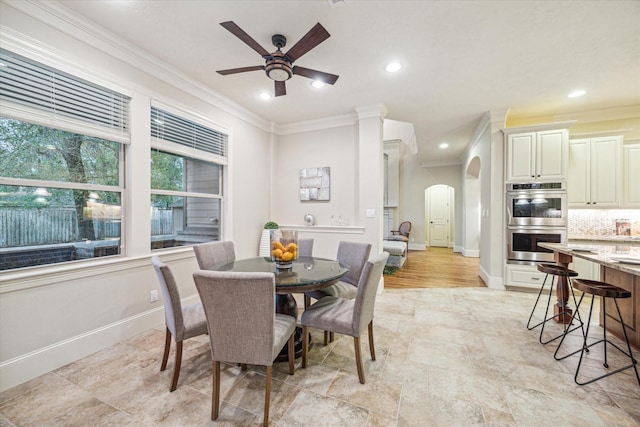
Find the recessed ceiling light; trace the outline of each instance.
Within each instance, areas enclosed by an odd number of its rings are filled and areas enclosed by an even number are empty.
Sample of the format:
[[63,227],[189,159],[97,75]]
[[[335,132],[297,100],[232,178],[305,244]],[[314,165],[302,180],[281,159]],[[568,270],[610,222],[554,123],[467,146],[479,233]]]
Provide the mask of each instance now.
[[402,67],[402,66],[400,63],[396,62],[392,62],[385,67],[385,70],[388,72],[395,72],[399,71]]
[[569,98],[573,98],[580,97],[586,94],[586,91],[582,90],[575,90],[568,95]]
[[272,97],[272,96],[269,92],[265,91],[261,91],[258,95],[259,98],[266,101],[266,100],[270,100]]
[[326,85],[325,82],[319,80],[315,80],[310,84],[315,88],[321,88],[325,86]]
[[449,144],[445,142],[443,144],[442,142],[439,146],[440,149],[445,149],[449,147]]

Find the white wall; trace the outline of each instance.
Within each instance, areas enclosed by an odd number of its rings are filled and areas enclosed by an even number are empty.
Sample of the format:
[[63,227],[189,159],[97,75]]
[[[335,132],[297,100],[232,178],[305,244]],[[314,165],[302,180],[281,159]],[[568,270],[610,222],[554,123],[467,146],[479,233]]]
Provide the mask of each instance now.
[[[131,208],[131,216],[127,218],[127,253],[123,257],[100,259],[76,264],[54,265],[0,274],[0,391],[6,389],[127,338],[151,327],[163,324],[162,302],[149,303],[149,291],[157,288],[157,280],[149,262],[149,179],[150,139],[148,135],[149,102],[152,98],[199,117],[230,133],[230,160],[225,187],[225,238],[235,240],[237,257],[254,256],[257,252],[260,231],[270,212],[271,174],[271,142],[270,124],[236,106],[228,104],[196,83],[180,77],[180,73],[147,61],[142,53],[114,48],[116,40],[82,32],[81,28],[39,9],[39,4],[17,2],[17,7],[29,9],[30,16],[5,3],[0,3],[0,39],[3,47],[132,96],[132,144],[127,149],[126,201]],[[181,285],[180,291],[184,302],[195,301],[198,297],[190,275],[197,267],[191,248],[178,248],[157,252],[173,268]]]
[[480,207],[481,211],[480,232],[480,276],[489,288],[504,289],[503,283],[505,247],[504,234],[504,154],[504,140],[501,130],[504,126],[506,111],[497,112],[488,112],[484,115],[477,128],[469,149],[466,154],[461,173],[461,178],[468,168],[469,164],[475,157],[479,158],[481,166],[480,173]]

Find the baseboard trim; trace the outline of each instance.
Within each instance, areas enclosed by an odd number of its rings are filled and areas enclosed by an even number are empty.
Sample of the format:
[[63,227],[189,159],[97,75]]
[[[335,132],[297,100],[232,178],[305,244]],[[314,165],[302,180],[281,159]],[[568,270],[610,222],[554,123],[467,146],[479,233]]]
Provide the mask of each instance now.
[[479,275],[485,283],[489,289],[500,290],[505,290],[504,282],[502,277],[491,276],[485,271],[481,265],[479,271]]
[[426,244],[413,243],[409,243],[408,246],[408,248],[409,250],[424,251],[426,250]]
[[[164,324],[164,307],[162,306],[138,314],[70,338],[10,359],[0,364],[0,392],[1,392],[80,359],[110,346],[139,334],[147,330]],[[197,295],[184,299],[183,304],[194,303],[198,296]]]
[[471,257],[478,258],[480,257],[480,252],[481,251],[477,250],[464,249],[461,251],[463,256],[467,257]]

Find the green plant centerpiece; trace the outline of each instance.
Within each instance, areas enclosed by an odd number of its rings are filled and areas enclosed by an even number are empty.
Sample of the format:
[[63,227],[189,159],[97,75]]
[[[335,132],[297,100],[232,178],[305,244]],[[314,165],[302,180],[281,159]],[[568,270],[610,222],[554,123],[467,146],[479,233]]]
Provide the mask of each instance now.
[[270,229],[268,230],[275,229],[279,229],[279,227],[277,223],[272,221],[270,221],[266,223],[265,222],[264,229]]

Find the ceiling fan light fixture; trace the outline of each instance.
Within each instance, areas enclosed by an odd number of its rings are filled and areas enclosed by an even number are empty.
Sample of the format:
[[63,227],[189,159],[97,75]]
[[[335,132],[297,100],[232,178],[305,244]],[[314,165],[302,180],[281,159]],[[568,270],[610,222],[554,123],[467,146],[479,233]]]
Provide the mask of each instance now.
[[444,142],[439,145],[440,150],[441,149],[445,149],[449,147],[449,144],[445,142]]
[[402,65],[398,62],[390,62],[385,68],[386,71],[392,73],[399,71],[402,67]]
[[323,88],[326,84],[326,83],[320,80],[315,80],[310,84],[315,88]]
[[265,91],[262,91],[258,93],[258,97],[262,100],[266,101],[271,99],[272,97],[272,96],[269,92]]

